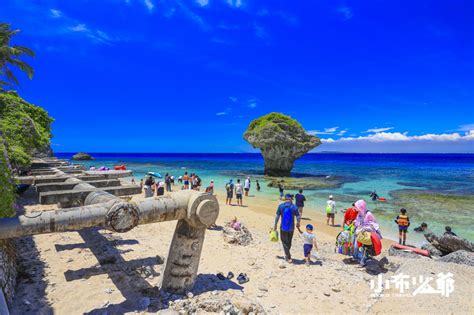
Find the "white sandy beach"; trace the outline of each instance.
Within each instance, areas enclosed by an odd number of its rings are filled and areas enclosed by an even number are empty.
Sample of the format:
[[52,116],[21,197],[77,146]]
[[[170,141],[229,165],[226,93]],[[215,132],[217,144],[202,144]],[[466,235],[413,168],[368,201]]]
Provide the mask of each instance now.
[[[244,204],[249,207],[224,206],[223,194],[219,194],[220,206],[220,215],[217,222],[220,226],[235,216],[248,227],[255,239],[248,247],[224,243],[221,230],[207,230],[197,282],[191,300],[214,299],[230,299],[235,305],[245,305],[251,302],[259,303],[267,313],[286,314],[345,313],[402,314],[471,314],[474,309],[474,268],[468,266],[436,262],[427,258],[409,259],[387,256],[389,241],[384,241],[384,251],[377,259],[388,258],[382,273],[384,280],[400,273],[418,277],[422,275],[436,279],[436,274],[452,272],[454,281],[454,290],[449,297],[443,297],[439,294],[420,294],[412,296],[415,286],[411,287],[403,297],[395,287],[383,292],[386,296],[375,298],[371,296],[370,281],[377,281],[377,276],[369,274],[365,269],[348,262],[345,256],[334,254],[334,239],[340,229],[326,226],[323,216],[311,215],[311,220],[314,224],[322,259],[317,265],[305,266],[303,262],[302,240],[295,235],[292,251],[296,263],[290,265],[282,261],[283,252],[280,243],[271,243],[268,238],[268,231],[274,220],[273,214],[279,202],[275,200],[264,200],[259,197],[244,198]],[[113,314],[141,312],[154,313],[162,307],[162,298],[157,287],[160,283],[160,277],[176,221],[140,226],[127,233],[121,234],[95,230],[39,235],[32,238],[34,245],[27,237],[23,241],[21,275],[12,314],[84,314]],[[221,281],[214,276],[218,272],[246,273],[251,281],[240,286],[236,281]],[[34,205],[26,206],[27,212],[42,210],[51,207]],[[147,311],[137,307],[148,296],[150,304]],[[143,197],[134,195],[134,201]],[[172,304],[167,311],[174,309]]]

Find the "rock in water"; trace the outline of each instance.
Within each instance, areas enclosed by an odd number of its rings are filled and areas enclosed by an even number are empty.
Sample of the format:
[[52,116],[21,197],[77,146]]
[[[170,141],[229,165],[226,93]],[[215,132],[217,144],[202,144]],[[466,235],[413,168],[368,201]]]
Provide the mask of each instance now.
[[439,261],[446,262],[450,262],[458,264],[463,264],[465,265],[474,266],[474,253],[463,250],[459,250],[454,252],[440,258]]
[[444,235],[438,236],[432,233],[426,233],[424,236],[428,242],[436,248],[441,251],[445,254],[448,254],[459,250],[463,250],[471,252],[474,252],[474,243],[468,241],[468,240],[457,237],[458,236]]
[[265,167],[264,174],[272,176],[289,176],[293,167],[295,160],[322,143],[318,137],[308,134],[301,125],[300,123],[290,117],[280,113],[273,112],[252,121],[244,134],[244,139],[248,142],[255,148],[259,148],[264,159]]
[[93,160],[96,158],[94,158],[88,154],[86,153],[81,152],[76,154],[71,158],[74,160]]

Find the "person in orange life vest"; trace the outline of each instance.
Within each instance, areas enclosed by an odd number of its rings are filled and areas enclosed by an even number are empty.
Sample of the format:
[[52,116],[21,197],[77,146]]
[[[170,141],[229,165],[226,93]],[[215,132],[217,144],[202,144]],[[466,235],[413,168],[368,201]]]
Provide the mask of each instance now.
[[[399,244],[401,244],[406,245],[406,234],[410,225],[409,217],[407,215],[407,210],[404,208],[400,208],[400,213],[395,220],[395,223],[398,224],[399,230]],[[402,242],[403,239],[403,244]]]

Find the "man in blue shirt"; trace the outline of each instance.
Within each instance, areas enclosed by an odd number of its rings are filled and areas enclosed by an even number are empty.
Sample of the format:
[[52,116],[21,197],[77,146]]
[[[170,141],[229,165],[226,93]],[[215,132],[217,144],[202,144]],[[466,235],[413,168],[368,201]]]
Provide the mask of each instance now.
[[296,225],[299,229],[301,218],[298,209],[292,202],[293,196],[289,194],[286,194],[285,199],[285,203],[282,203],[278,208],[276,215],[274,227],[275,231],[277,228],[278,222],[281,216],[280,233],[280,237],[284,249],[286,261],[292,264],[291,254],[290,252],[295,225],[295,216],[297,220]]

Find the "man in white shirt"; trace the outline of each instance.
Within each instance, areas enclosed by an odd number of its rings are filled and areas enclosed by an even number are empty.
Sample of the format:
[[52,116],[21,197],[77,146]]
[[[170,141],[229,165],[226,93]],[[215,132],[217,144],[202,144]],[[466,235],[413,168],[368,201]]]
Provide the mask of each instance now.
[[329,201],[328,199],[326,207],[327,221],[327,225],[329,225],[329,219],[331,219],[332,223],[331,225],[334,226],[335,215],[336,211],[336,203],[333,199],[333,197],[331,194],[329,197]]
[[244,183],[245,195],[246,196],[248,196],[251,184],[250,177],[247,177]]

